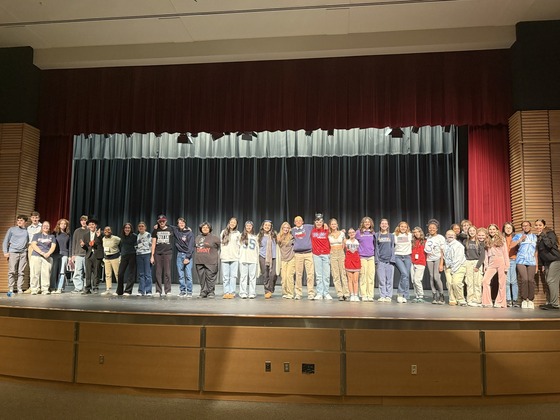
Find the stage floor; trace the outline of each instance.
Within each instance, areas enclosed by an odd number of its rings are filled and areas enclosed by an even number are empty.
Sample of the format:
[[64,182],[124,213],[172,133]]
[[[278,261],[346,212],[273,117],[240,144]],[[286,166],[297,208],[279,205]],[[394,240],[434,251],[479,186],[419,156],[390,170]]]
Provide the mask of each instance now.
[[[171,296],[164,297],[120,296],[110,296],[98,294],[84,295],[68,293],[45,295],[14,295],[8,298],[5,293],[0,296],[0,316],[6,316],[98,322],[136,323],[186,325],[228,325],[314,327],[320,328],[437,329],[560,329],[560,311],[547,311],[537,308],[532,310],[517,308],[480,308],[414,303],[398,304],[394,299],[392,303],[368,302],[340,302],[335,298],[331,301],[290,300],[282,298],[278,291],[271,299],[265,300],[262,294],[255,299],[236,299],[226,300],[221,298],[221,286],[216,286],[217,297],[213,299],[198,299],[199,286],[195,285],[193,298],[178,298],[178,285],[173,284]],[[425,299],[431,302],[430,291]],[[336,296],[333,287],[330,295]]]

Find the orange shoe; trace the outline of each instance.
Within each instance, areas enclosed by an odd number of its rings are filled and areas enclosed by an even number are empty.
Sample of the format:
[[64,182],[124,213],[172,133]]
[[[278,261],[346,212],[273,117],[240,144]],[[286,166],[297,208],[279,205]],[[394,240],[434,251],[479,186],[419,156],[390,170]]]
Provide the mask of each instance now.
[[270,299],[272,297],[272,293],[270,292],[266,292],[265,295],[265,299]]

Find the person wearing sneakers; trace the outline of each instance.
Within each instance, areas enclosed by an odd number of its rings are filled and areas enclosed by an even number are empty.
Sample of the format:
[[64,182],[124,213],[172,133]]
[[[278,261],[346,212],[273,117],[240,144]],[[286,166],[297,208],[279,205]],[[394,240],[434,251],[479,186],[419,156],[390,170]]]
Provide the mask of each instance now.
[[184,297],[191,298],[193,290],[192,272],[194,248],[194,235],[191,229],[187,226],[185,218],[181,217],[177,219],[177,226],[171,226],[174,236],[175,247],[177,252],[176,261],[176,265],[179,276],[179,297]]
[[23,293],[23,288],[24,274],[28,261],[28,256],[27,252],[29,239],[25,225],[27,221],[27,216],[23,215],[18,215],[16,219],[16,225],[10,228],[7,232],[3,242],[3,249],[4,257],[8,259],[8,282],[9,292],[13,292],[16,285],[19,293]]
[[24,277],[24,284],[23,289],[25,294],[31,293],[32,290],[30,286],[27,282],[31,280],[31,272],[33,271],[33,267],[34,259],[31,258],[33,250],[31,246],[31,243],[34,235],[41,232],[41,228],[40,215],[38,211],[32,211],[29,218],[30,223],[27,227],[28,238],[28,257],[29,279],[26,277]]
[[359,228],[356,232],[356,240],[360,243],[359,251],[361,268],[359,285],[360,289],[360,295],[363,302],[367,301],[372,302],[374,301],[375,268],[375,243],[374,222],[370,217],[366,216],[362,218]]
[[70,252],[71,258],[74,265],[74,271],[72,279],[74,289],[71,293],[82,293],[84,289],[85,261],[86,251],[80,244],[81,241],[87,229],[87,224],[88,216],[82,215],[80,218],[80,227],[74,230],[72,237],[72,243]]
[[124,222],[121,232],[121,243],[120,241],[121,258],[118,275],[117,295],[131,296],[137,276],[136,251],[138,240],[137,236],[133,230],[133,225],[129,222]]
[[106,290],[102,295],[109,295],[113,294],[112,290],[112,279],[114,274],[117,285],[118,285],[118,277],[120,262],[120,255],[121,257],[120,248],[121,238],[112,234],[112,230],[110,226],[106,226],[103,232],[103,236],[102,240],[104,253],[104,262],[105,272]]
[[481,242],[478,237],[478,232],[477,227],[470,225],[467,232],[468,237],[464,240],[463,244],[465,248],[466,264],[466,273],[465,280],[467,287],[467,304],[471,307],[481,307],[482,279],[482,269],[485,255],[484,242],[485,237]]
[[138,223],[138,229],[136,249],[137,268],[138,280],[138,295],[152,297],[152,279],[150,259],[151,257],[151,244],[152,240],[150,232],[147,232],[147,227],[146,222],[142,221]]
[[344,243],[346,239],[346,236],[344,232],[339,230],[338,221],[332,217],[329,222],[329,233],[328,237],[330,244],[330,257],[331,271],[335,288],[339,301],[344,301],[348,299],[350,295],[345,267],[345,256]]
[[280,272],[282,288],[282,298],[287,299],[294,299],[295,297],[294,283],[295,265],[294,239],[291,233],[291,226],[287,221],[281,224],[280,232],[277,237],[277,243],[280,255]]
[[31,257],[33,261],[30,282],[31,294],[35,295],[38,293],[49,295],[50,278],[53,260],[51,256],[56,248],[56,241],[54,235],[50,234],[50,222],[44,221],[41,226],[41,232],[34,235],[31,243],[32,253]]
[[560,252],[558,248],[558,238],[554,231],[546,227],[546,222],[542,219],[535,221],[535,226],[538,238],[537,243],[539,268],[545,272],[546,280],[549,290],[549,302],[539,307],[544,310],[559,310],[559,295],[560,273]]
[[91,217],[85,222],[88,228],[83,234],[80,240],[80,245],[85,251],[85,285],[82,294],[98,293],[98,274],[101,270],[101,264],[103,257],[103,247],[101,233],[100,229],[98,229],[98,219]]
[[397,303],[406,303],[409,298],[409,281],[411,269],[412,237],[408,223],[405,221],[401,221],[398,225],[394,232],[395,244],[395,264],[400,273],[400,279],[398,287]]
[[237,281],[239,270],[240,240],[241,234],[238,229],[238,222],[237,218],[233,217],[229,220],[227,227],[221,232],[220,238],[221,240],[221,251],[220,255],[223,289],[223,299],[231,299],[235,298]]
[[173,254],[173,234],[172,230],[167,224],[167,217],[161,213],[157,219],[157,228],[153,230],[151,234],[152,240],[151,256],[150,263],[155,265],[156,283],[156,296],[168,295],[171,291],[171,261]]
[[55,251],[53,254],[53,268],[51,274],[51,288],[53,293],[58,294],[62,293],[66,278],[66,272],[68,260],[70,256],[71,238],[69,234],[69,221],[66,219],[59,219],[55,227],[53,234],[55,236],[56,246]]
[[453,288],[454,294],[457,298],[457,301],[449,301],[449,305],[455,305],[466,306],[467,302],[464,298],[463,287],[464,289],[464,280],[466,272],[466,265],[465,248],[460,242],[456,240],[457,236],[454,230],[448,230],[446,233],[446,243],[443,248],[443,253],[440,264],[440,272],[444,270],[444,265],[449,269],[450,275],[450,282],[449,287]]
[[265,220],[262,224],[257,238],[259,249],[259,260],[260,270],[263,276],[265,299],[270,299],[274,293],[276,282],[276,267],[277,245],[277,233],[273,228],[272,222],[269,220]]
[[330,243],[328,237],[329,232],[328,227],[324,222],[322,214],[319,213],[315,215],[314,227],[311,232],[311,241],[316,284],[316,292],[314,300],[332,300],[332,297],[329,292],[330,284]]
[[428,222],[428,234],[425,245],[426,263],[428,269],[433,298],[432,304],[444,304],[445,300],[443,292],[443,283],[441,279],[441,272],[438,271],[442,253],[442,248],[445,243],[445,239],[442,235],[438,234],[439,222],[435,219],[430,219]]
[[512,223],[506,221],[502,228],[502,233],[509,251],[510,262],[506,285],[507,307],[519,307],[518,300],[518,293],[519,289],[518,285],[516,264],[518,245],[512,245],[513,239],[515,235],[515,229]]
[[379,226],[380,230],[376,235],[375,252],[375,259],[377,266],[377,270],[379,281],[379,285],[380,297],[377,302],[384,302],[389,303],[392,301],[393,287],[393,281],[395,258],[395,243],[394,236],[389,230],[389,224],[387,219],[381,219]]
[[360,244],[356,239],[356,232],[354,228],[348,228],[348,234],[349,238],[344,241],[344,245],[346,252],[344,263],[348,279],[348,285],[350,296],[349,302],[359,302],[360,298],[358,297],[359,289],[358,281],[361,269],[361,261],[359,251]]
[[[483,278],[482,301],[482,307],[507,308],[506,289],[507,273],[509,266],[509,251],[497,225],[491,224],[488,228],[488,235],[485,241],[485,273]],[[496,273],[498,274],[498,293],[495,300],[494,305],[492,305],[490,282]]]
[[259,258],[258,240],[257,235],[254,234],[254,225],[252,221],[246,221],[240,239],[241,248],[240,249],[240,290],[239,294],[242,299],[254,299],[256,296],[256,280],[259,274],[257,273]]
[[530,221],[523,221],[521,225],[522,232],[513,236],[510,247],[517,247],[516,266],[523,309],[533,309],[534,305],[533,301],[535,296],[535,282],[534,278],[536,273],[537,257],[537,235],[531,233],[532,227]]
[[425,246],[425,238],[423,230],[417,225],[412,231],[413,237],[411,255],[411,276],[416,297],[411,303],[425,303],[424,296],[423,279],[426,266],[426,254],[424,250]]
[[294,218],[294,226],[291,231],[294,241],[295,274],[296,278],[294,299],[298,300],[302,298],[303,278],[304,269],[305,269],[307,285],[307,298],[312,301],[315,297],[314,280],[314,268],[311,241],[311,232],[314,226],[310,224],[304,224],[304,219],[300,216]]

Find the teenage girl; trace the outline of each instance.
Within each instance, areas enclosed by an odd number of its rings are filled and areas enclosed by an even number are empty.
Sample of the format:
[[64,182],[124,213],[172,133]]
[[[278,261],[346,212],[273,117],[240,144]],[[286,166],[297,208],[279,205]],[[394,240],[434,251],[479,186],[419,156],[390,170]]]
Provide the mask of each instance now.
[[412,231],[413,237],[411,255],[411,273],[413,285],[416,297],[412,302],[415,303],[425,303],[424,297],[423,280],[426,264],[426,255],[424,250],[425,246],[425,238],[423,230],[417,225]]
[[330,232],[328,237],[330,244],[330,255],[331,271],[335,288],[339,301],[344,301],[350,296],[348,288],[348,281],[345,269],[345,254],[344,249],[345,233],[339,230],[337,219],[332,218],[329,222],[329,228]]
[[246,221],[240,239],[240,298],[245,299],[248,297],[253,300],[256,296],[256,285],[257,271],[259,256],[258,239],[254,232],[254,225],[252,221]]
[[276,268],[277,246],[277,233],[273,228],[273,223],[269,220],[265,220],[262,224],[258,235],[259,253],[259,258],[260,270],[263,275],[264,293],[265,291],[265,299],[270,299],[274,293],[276,282]]
[[367,301],[374,302],[375,261],[375,243],[374,223],[372,219],[366,216],[361,221],[359,229],[356,233],[356,238],[360,245],[358,252],[360,256],[361,269],[360,276],[360,294],[362,301]]
[[221,250],[220,254],[223,286],[223,299],[231,299],[235,298],[236,289],[239,267],[240,244],[239,242],[241,234],[238,230],[238,223],[237,218],[233,217],[229,221],[227,226],[221,233],[220,237],[221,243]]
[[281,262],[281,267],[280,271],[282,288],[282,297],[286,299],[291,299],[295,298],[294,289],[295,260],[294,247],[294,239],[291,233],[291,227],[288,222],[284,222],[281,226],[280,231],[277,237],[277,245],[278,245]]
[[400,279],[398,287],[397,302],[400,303],[406,303],[409,298],[409,278],[411,269],[412,235],[408,223],[402,220],[398,225],[394,232],[395,246],[395,264],[400,273]]
[[351,302],[359,302],[360,300],[358,296],[358,280],[361,268],[359,249],[360,244],[356,239],[356,232],[353,228],[349,228],[348,231],[349,238],[345,241],[344,245],[346,252],[345,263],[345,267],[348,279],[348,284]]
[[491,291],[490,286],[491,281],[495,274],[498,273],[498,282],[499,286],[497,295],[493,306],[496,308],[505,308],[507,304],[505,289],[507,272],[509,267],[509,253],[505,241],[502,237],[498,225],[492,224],[488,228],[488,235],[485,241],[485,273],[483,278],[482,301],[483,307],[492,307]]

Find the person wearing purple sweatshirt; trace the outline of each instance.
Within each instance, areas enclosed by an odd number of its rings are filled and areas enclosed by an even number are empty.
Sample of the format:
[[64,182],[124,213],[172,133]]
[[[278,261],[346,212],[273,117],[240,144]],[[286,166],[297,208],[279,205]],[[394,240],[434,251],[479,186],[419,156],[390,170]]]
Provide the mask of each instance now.
[[380,231],[376,234],[375,253],[375,258],[377,265],[377,269],[379,281],[379,285],[380,297],[377,301],[390,303],[392,301],[393,287],[393,281],[395,258],[395,244],[394,235],[389,230],[389,224],[387,219],[382,219],[380,222]]
[[360,294],[362,301],[374,302],[375,261],[375,248],[374,241],[375,243],[374,223],[372,219],[366,216],[362,220],[359,228],[356,232],[356,239],[359,243],[359,247],[358,252],[360,256],[361,269],[359,282]]
[[296,287],[294,299],[298,300],[302,298],[302,282],[304,267],[307,277],[307,297],[309,300],[313,300],[315,296],[314,281],[314,268],[312,255],[311,236],[313,225],[308,224],[304,224],[304,219],[300,216],[295,216],[294,221],[295,227],[292,228],[291,232],[294,239],[294,243],[296,282]]

